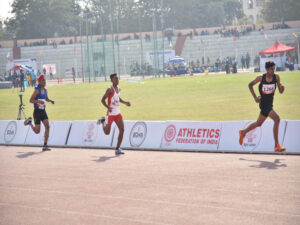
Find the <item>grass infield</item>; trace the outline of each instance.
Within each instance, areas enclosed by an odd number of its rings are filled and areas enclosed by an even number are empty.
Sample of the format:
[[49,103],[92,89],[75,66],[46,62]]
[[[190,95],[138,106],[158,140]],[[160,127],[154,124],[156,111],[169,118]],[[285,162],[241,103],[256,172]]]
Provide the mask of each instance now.
[[[248,88],[248,83],[255,78],[258,74],[248,74],[244,73],[233,75],[216,75],[188,76],[168,78],[147,79],[139,83],[123,81],[120,82],[121,94],[121,98],[130,101],[133,106],[127,107],[121,104],[121,111],[125,120],[183,120],[206,121],[249,120],[255,120],[259,114],[259,109],[258,105],[254,100]],[[86,84],[47,86],[49,98],[55,100],[55,106],[47,102],[47,113],[50,120],[96,120],[107,112],[100,102],[103,95],[106,90],[112,84],[109,82],[94,83]],[[279,114],[282,119],[300,120],[300,71],[293,72],[279,72],[281,82],[285,87],[285,92],[281,95],[277,89],[274,98],[274,110]],[[0,119],[4,120],[17,119],[19,100],[17,89],[4,89],[0,91]],[[26,89],[23,98],[27,117],[32,116],[33,110],[33,106],[29,103],[29,99],[34,89],[30,87]],[[258,96],[258,85],[255,85],[255,90]]]

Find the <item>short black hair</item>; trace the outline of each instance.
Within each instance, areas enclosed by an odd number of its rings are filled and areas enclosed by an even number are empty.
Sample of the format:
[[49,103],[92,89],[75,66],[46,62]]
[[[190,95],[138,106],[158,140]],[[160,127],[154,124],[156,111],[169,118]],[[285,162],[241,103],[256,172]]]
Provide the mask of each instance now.
[[275,64],[273,61],[267,61],[265,64],[265,68],[268,69],[276,65]]
[[110,75],[110,79],[112,80],[114,76],[118,76],[116,75],[118,74],[114,73]]

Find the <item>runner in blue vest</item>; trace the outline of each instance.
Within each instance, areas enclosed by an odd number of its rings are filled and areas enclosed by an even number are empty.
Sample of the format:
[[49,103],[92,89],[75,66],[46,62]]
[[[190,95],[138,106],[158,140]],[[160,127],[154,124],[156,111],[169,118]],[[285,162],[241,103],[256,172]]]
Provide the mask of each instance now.
[[38,79],[38,83],[39,83],[35,88],[34,92],[31,97],[29,102],[34,104],[34,111],[33,115],[34,119],[34,123],[35,125],[32,124],[32,118],[30,117],[26,120],[24,121],[24,125],[30,125],[32,129],[36,134],[40,133],[40,126],[41,120],[45,127],[44,142],[43,151],[48,151],[51,149],[47,147],[47,143],[49,135],[49,130],[50,128],[48,118],[46,111],[46,107],[45,102],[50,102],[54,105],[54,101],[49,99],[48,96],[47,89],[45,88],[46,84],[45,75],[41,74]]

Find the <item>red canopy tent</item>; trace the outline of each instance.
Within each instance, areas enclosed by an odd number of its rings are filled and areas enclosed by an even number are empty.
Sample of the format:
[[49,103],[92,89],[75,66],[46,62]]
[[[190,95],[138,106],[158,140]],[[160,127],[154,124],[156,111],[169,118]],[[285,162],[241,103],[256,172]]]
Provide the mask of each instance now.
[[268,54],[281,53],[291,51],[297,49],[294,47],[287,46],[283,44],[282,44],[278,41],[276,41],[275,44],[268,48],[258,53],[261,55]]

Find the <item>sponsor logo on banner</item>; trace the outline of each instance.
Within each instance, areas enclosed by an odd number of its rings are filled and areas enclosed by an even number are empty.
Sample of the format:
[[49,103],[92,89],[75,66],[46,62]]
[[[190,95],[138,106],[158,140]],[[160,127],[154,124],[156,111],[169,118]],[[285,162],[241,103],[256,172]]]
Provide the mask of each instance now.
[[132,128],[130,133],[129,140],[130,138],[130,143],[131,147],[140,147],[143,143],[147,135],[147,126],[145,122],[136,122]]
[[9,143],[12,142],[17,132],[17,123],[14,121],[10,121],[7,126],[5,131],[4,136],[5,143]]
[[[262,134],[262,128],[260,127],[258,127],[248,132],[245,137],[244,140],[242,147],[245,150],[255,150],[259,144],[261,140]],[[251,122],[248,122],[244,128],[245,129]]]
[[220,129],[218,128],[199,128],[185,127],[181,127],[177,129],[175,125],[169,125],[166,129],[164,135],[165,144],[170,147],[171,143],[175,144],[188,145],[217,145],[219,141],[220,133]]
[[166,129],[164,134],[164,138],[167,143],[169,143],[173,141],[176,136],[176,127],[173,125],[169,125]]
[[97,124],[94,122],[88,122],[83,132],[83,143],[86,144],[90,144],[94,142],[95,138],[96,138],[98,133]]

